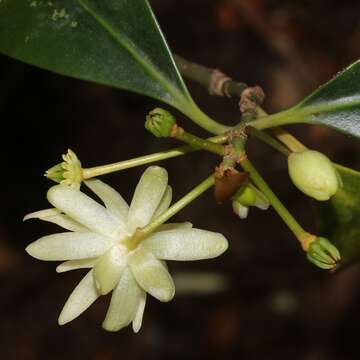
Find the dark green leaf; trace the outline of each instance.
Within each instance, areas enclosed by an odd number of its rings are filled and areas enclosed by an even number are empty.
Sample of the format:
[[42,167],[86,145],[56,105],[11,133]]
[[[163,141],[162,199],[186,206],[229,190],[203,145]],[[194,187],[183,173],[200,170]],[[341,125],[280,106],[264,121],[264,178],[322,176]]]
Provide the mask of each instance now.
[[329,201],[316,203],[319,217],[320,230],[319,235],[326,237],[336,245],[341,254],[342,260],[342,265],[346,265],[360,261],[360,173],[351,169],[339,165],[335,165],[342,179],[343,185],[333,197]]
[[303,120],[303,122],[324,125],[355,136],[360,137],[360,61],[357,61],[341,72],[306,98],[299,104],[290,110],[295,113],[295,117],[300,116]]
[[192,101],[175,65],[165,40],[147,1],[142,0],[3,0],[0,3],[0,52],[28,63],[62,74],[140,93],[161,100],[178,108],[191,106]]
[[355,136],[360,137],[360,59],[338,74],[331,80],[323,85],[297,105],[287,110],[254,121],[251,125],[259,129],[263,129],[286,124],[297,123],[306,123],[322,125]]

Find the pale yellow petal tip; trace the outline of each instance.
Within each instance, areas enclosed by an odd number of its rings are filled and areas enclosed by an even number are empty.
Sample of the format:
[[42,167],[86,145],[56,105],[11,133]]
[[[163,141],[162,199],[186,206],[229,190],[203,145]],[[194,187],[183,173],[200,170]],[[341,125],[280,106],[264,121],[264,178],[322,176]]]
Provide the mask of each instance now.
[[57,194],[58,196],[59,190],[63,187],[60,185],[54,185],[56,186],[52,186],[47,192],[47,198],[50,203],[52,203],[56,198],[57,200]]
[[111,318],[107,318],[109,319],[105,319],[102,324],[102,328],[106,331],[111,332],[115,332],[119,331],[124,328],[128,326],[128,324],[123,324],[120,326],[117,324],[113,323]]
[[156,177],[163,178],[167,183],[168,177],[168,173],[166,169],[162,167],[154,165],[149,167],[144,171],[143,176],[146,174],[147,175],[158,176]]
[[141,323],[140,325],[136,324],[135,323],[133,320],[132,324],[133,332],[136,334],[140,331],[141,327]]
[[164,302],[169,302],[174,298],[175,294],[175,286],[172,282],[172,288],[166,289],[159,289],[152,295],[157,295],[155,296],[159,301]]
[[34,218],[33,215],[33,213],[32,213],[25,215],[22,220],[24,222],[30,219]]
[[38,219],[42,220],[51,217],[53,217],[59,214],[60,212],[58,209],[54,208],[49,208],[51,209],[46,209],[30,213],[24,216],[23,221],[25,221],[31,219]]
[[68,323],[74,319],[69,319],[64,316],[63,317],[63,313],[61,313],[58,319],[58,323],[61,327],[62,326]]
[[37,256],[38,250],[38,248],[35,243],[37,242],[32,242],[34,243],[29,244],[25,249],[26,252],[31,256],[37,259],[42,260],[42,257],[38,255]]
[[228,240],[221,234],[218,235],[221,235],[221,240],[219,240],[219,242],[217,246],[218,251],[219,255],[223,254],[228,248],[229,246]]
[[67,272],[68,270],[68,268],[65,263],[62,263],[56,267],[56,272],[59,273]]

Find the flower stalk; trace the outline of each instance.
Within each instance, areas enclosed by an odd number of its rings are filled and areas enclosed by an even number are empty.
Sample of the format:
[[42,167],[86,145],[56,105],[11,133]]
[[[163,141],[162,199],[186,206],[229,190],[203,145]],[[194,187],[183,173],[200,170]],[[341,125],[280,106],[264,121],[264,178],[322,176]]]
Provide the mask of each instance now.
[[[203,149],[201,148],[196,148],[187,145],[164,151],[146,155],[122,161],[90,168],[83,168],[83,179],[85,180],[107,174],[151,163],[180,156],[196,151]],[[210,142],[219,144],[225,142],[228,136],[225,135],[221,135],[213,137],[206,139]]]
[[199,184],[183,197],[175,203],[164,212],[145,227],[139,230],[135,237],[136,241],[140,241],[144,237],[155,231],[158,227],[164,223],[189,204],[206,191],[213,186],[215,182],[214,175],[211,175]]

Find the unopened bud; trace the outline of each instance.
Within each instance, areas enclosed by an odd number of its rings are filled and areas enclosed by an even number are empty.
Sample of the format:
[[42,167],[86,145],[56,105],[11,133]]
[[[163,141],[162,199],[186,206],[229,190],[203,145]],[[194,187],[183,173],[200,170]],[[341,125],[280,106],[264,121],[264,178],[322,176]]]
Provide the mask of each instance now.
[[83,179],[82,174],[82,168],[80,160],[78,159],[76,155],[72,150],[68,149],[67,154],[61,155],[64,161],[52,167],[45,172],[45,176],[50,179],[56,182],[67,185],[72,186],[76,188],[80,188],[80,185]]
[[332,269],[336,267],[339,262],[341,258],[340,254],[338,250],[328,239],[321,237],[317,237],[315,241],[310,244],[307,254],[307,259],[314,264],[320,268],[325,269]]
[[288,168],[290,177],[297,188],[307,195],[321,201],[329,200],[329,198],[337,192],[341,180],[332,162],[323,154],[317,151],[311,150],[307,150],[297,153],[292,153],[288,158]]
[[156,108],[150,112],[146,117],[145,128],[151,132],[151,133],[157,137],[169,137],[171,134],[172,127],[176,124],[176,120],[173,115],[169,112],[161,108]]
[[248,214],[250,206],[254,206],[260,209],[265,210],[270,206],[269,202],[263,193],[256,188],[256,187],[251,184],[247,184],[240,188],[234,196],[232,204],[234,212],[242,219],[246,218]]

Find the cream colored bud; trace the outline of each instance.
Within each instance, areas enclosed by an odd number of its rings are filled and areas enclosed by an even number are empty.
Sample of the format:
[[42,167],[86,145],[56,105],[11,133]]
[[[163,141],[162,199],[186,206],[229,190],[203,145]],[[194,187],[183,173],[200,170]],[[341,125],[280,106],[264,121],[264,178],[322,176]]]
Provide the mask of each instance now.
[[297,153],[292,153],[288,158],[288,168],[290,177],[297,188],[307,195],[316,199],[316,200],[323,201],[329,200],[337,191],[340,184],[339,177],[334,166],[327,156],[317,151],[311,150],[307,150]]

